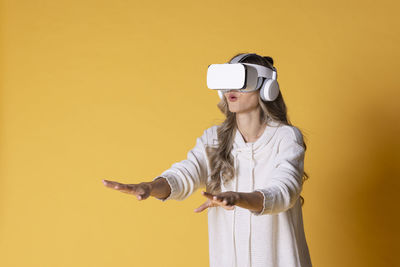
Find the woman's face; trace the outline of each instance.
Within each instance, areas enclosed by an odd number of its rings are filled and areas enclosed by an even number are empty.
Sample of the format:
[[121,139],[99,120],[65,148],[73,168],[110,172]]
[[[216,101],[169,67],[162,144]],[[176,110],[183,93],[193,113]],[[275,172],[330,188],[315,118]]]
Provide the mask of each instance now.
[[224,95],[228,103],[229,109],[232,112],[241,113],[245,113],[257,108],[259,99],[259,90],[254,91],[250,92],[243,92],[243,93],[237,90],[232,90],[230,91],[224,94]]

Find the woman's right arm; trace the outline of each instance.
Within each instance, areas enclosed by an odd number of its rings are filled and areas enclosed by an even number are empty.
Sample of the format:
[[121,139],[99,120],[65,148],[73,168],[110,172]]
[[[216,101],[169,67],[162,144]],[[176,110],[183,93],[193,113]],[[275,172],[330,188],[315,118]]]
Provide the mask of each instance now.
[[107,187],[121,191],[130,194],[134,194],[140,200],[142,200],[152,196],[160,200],[165,201],[170,199],[183,200],[185,199],[200,187],[205,185],[207,177],[207,161],[205,153],[205,145],[207,142],[207,134],[205,129],[202,136],[197,138],[195,147],[187,153],[187,158],[179,162],[174,163],[170,168],[164,171],[150,182],[142,182],[138,184],[124,184],[113,181],[103,180],[103,182]]
[[206,129],[201,136],[196,139],[196,144],[187,154],[186,159],[173,163],[170,168],[164,171],[152,181],[158,180],[162,176],[166,181],[170,188],[170,195],[164,199],[159,199],[163,201],[173,199],[181,201],[185,199],[195,192],[200,187],[206,186],[208,171],[205,147],[208,142],[208,129]]

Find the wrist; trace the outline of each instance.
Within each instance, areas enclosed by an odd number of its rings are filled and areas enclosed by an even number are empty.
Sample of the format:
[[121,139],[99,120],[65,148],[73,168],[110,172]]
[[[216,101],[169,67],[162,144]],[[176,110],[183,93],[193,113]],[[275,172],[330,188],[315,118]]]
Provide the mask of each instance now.
[[169,183],[168,183],[166,178],[160,176],[150,182],[148,182],[150,190],[150,195],[159,199],[163,199],[168,197],[170,194],[172,189],[170,187]]
[[150,195],[152,191],[153,191],[154,187],[154,181],[150,181],[152,182],[143,182],[149,187]]
[[149,187],[150,193],[150,195],[154,196],[156,194],[157,196],[157,188],[161,187],[159,186],[161,181],[160,181],[162,177],[160,177],[150,182],[147,182]]

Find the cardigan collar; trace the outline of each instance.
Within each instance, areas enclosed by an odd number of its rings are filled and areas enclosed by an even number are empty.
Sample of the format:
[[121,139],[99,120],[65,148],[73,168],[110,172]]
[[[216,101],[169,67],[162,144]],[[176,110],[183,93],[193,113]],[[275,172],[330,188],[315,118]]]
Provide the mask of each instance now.
[[268,144],[271,139],[275,133],[281,123],[276,121],[270,120],[262,135],[250,146],[248,146],[238,128],[236,128],[236,131],[234,139],[233,148],[234,150],[245,151],[249,150],[255,153],[257,152],[263,147]]

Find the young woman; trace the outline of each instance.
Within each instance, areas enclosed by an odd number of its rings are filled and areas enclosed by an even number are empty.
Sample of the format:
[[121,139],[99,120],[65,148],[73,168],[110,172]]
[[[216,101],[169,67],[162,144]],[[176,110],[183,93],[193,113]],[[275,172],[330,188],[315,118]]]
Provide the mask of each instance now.
[[[102,180],[107,187],[135,195],[140,201],[152,196],[163,201],[172,199],[184,200],[202,186],[207,189],[201,193],[207,200],[194,211],[208,210],[209,245],[210,267],[308,267],[312,265],[305,235],[302,216],[302,207],[304,200],[301,194],[303,182],[309,177],[304,170],[304,159],[306,147],[301,131],[289,122],[286,108],[281,91],[273,101],[262,100],[259,90],[244,92],[237,90],[225,90],[218,106],[227,118],[221,125],[214,125],[203,132],[202,136],[197,138],[195,147],[189,152],[185,160],[175,163],[152,181],[135,184],[123,184],[113,181]],[[248,63],[260,65],[275,71],[273,59],[255,54],[237,54],[230,61],[236,58],[241,58],[240,63]]]

